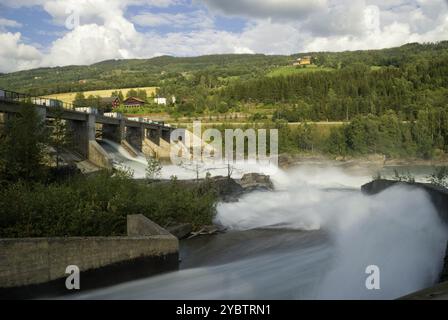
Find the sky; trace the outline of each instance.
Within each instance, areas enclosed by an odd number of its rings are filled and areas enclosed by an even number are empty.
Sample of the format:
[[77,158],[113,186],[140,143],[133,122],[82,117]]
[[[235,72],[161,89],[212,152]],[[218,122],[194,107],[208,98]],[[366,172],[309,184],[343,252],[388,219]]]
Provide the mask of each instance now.
[[236,53],[289,54],[314,51],[335,51],[388,48],[412,42],[434,42],[448,39],[448,0],[0,0],[0,72],[11,72],[33,68],[72,65],[86,65],[110,59],[147,58],[163,55],[182,56],[194,56],[211,54]]

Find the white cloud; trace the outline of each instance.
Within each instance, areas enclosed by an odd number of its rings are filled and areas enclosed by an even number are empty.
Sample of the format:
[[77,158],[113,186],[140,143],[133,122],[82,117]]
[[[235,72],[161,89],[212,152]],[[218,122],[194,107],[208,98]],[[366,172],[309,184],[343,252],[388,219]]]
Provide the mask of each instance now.
[[0,29],[3,28],[18,28],[22,27],[22,24],[14,20],[7,19],[5,18],[1,18],[0,16]]
[[327,6],[328,0],[265,0],[261,1],[255,0],[228,0],[224,1],[220,0],[202,0],[206,5],[213,9],[216,9],[225,14],[262,18],[296,19],[307,15],[313,12],[324,9]]
[[133,17],[132,20],[134,23],[140,26],[150,27],[167,26],[178,28],[187,28],[191,29],[196,28],[211,28],[214,26],[214,22],[213,18],[204,11],[195,11],[188,13],[178,13],[174,14],[170,13],[158,13],[144,12]]
[[8,32],[6,33],[0,33],[0,43],[2,44],[0,47],[0,72],[7,72],[28,69],[33,68],[39,66],[42,57],[40,52],[35,48],[29,45],[22,43],[20,33],[12,33]]
[[[289,54],[308,51],[370,49],[398,46],[408,42],[420,42],[448,40],[448,8],[446,0],[359,0],[355,2],[348,0],[268,0],[261,2],[253,0],[200,0],[208,5],[210,12],[200,6],[193,12],[189,6],[187,12],[175,13],[153,13],[152,6],[163,7],[186,2],[181,0],[42,0],[32,2],[41,4],[57,23],[64,24],[67,16],[67,8],[78,8],[81,18],[81,25],[59,36],[45,52],[41,53],[35,48],[23,43],[20,34],[0,33],[9,39],[8,48],[0,48],[0,71],[9,71],[38,66],[55,66],[73,64],[91,64],[105,59],[122,58],[146,58],[165,54],[183,56],[223,53],[252,53]],[[233,32],[218,29],[215,25],[216,15],[246,15],[246,25],[242,30]],[[132,5],[145,5],[141,12],[129,20],[127,8]],[[161,26],[175,27],[179,30],[166,34],[159,33],[155,28]],[[30,1],[20,0],[16,1],[4,0],[11,5],[30,5]],[[138,32],[133,24],[145,27],[144,32]]]

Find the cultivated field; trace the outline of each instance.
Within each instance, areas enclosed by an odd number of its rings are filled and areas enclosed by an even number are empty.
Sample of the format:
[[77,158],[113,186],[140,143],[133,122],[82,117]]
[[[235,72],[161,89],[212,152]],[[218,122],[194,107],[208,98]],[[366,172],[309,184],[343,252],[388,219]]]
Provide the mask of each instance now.
[[[127,93],[127,92],[133,89],[136,90],[144,90],[148,93],[147,94],[149,98],[152,94],[155,94],[157,87],[144,87],[140,88],[133,88],[117,89],[103,90],[89,91],[83,92],[86,98],[91,95],[95,96],[106,97],[110,97],[113,91],[121,91],[125,97]],[[47,98],[55,99],[60,100],[66,103],[72,103],[75,98],[76,94],[76,92],[72,92],[70,93],[63,93],[45,96]]]

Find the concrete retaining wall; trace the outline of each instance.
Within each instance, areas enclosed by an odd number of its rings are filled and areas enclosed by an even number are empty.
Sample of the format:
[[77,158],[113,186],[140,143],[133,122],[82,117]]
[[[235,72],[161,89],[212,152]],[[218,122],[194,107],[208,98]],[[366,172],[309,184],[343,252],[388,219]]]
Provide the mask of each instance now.
[[[177,239],[166,231],[141,215],[128,216],[128,222],[132,233],[132,237],[49,238],[0,239],[0,296],[9,297],[7,289],[20,289],[10,292],[18,293],[25,292],[26,287],[49,283],[59,279],[65,280],[55,282],[56,287],[61,291],[65,290],[66,267],[70,265],[77,265],[81,272],[81,279],[82,287],[95,287],[94,283],[103,275],[103,269],[113,266],[116,273],[107,274],[110,285],[121,281],[117,275],[126,270],[130,270],[135,263],[144,271],[134,275],[148,276],[155,273],[153,262],[155,257],[158,264],[157,268],[163,271],[174,270],[178,268],[178,254],[179,244]],[[83,281],[83,273],[86,272],[92,275],[92,270],[97,272],[87,281]],[[127,273],[126,281],[130,280]]]
[[149,139],[145,138],[143,141],[142,150],[142,152],[146,155],[150,157],[157,158],[159,158],[159,151],[160,147]]
[[107,169],[111,170],[113,166],[111,157],[108,154],[94,139],[93,141],[89,141],[89,145],[88,158],[90,162],[101,168]]
[[158,151],[158,155],[160,159],[170,159],[171,155],[171,144],[163,139],[160,139],[160,147]]
[[121,143],[121,145],[131,156],[136,157],[140,154],[139,153],[132,145],[130,145],[128,141],[124,140],[122,140]]

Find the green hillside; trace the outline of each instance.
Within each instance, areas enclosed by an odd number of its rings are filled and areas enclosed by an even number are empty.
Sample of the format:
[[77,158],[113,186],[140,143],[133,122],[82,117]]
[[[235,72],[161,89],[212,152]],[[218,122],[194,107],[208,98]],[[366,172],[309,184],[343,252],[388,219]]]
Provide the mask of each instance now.
[[188,58],[178,58],[167,56],[141,60],[111,60],[102,62],[89,66],[73,66],[49,68],[43,68],[0,75],[0,88],[38,95],[107,89],[159,86],[165,82],[184,83],[188,85],[199,82],[203,74],[209,75],[221,84],[226,84],[227,79],[247,79],[262,75],[274,65],[285,65],[289,63],[290,57],[282,56],[248,55],[216,55]]

